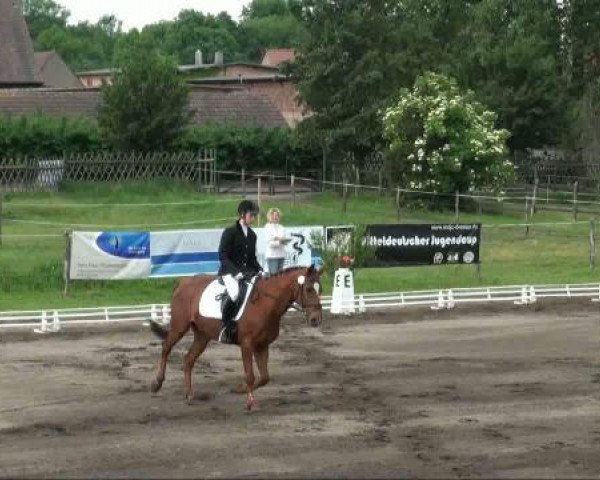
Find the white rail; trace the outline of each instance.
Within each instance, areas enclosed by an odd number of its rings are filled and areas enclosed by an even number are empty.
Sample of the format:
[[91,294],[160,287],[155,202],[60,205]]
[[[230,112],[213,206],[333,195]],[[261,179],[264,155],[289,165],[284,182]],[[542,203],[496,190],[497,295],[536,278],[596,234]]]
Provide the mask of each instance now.
[[[532,285],[448,289],[402,292],[356,294],[352,303],[344,305],[346,310],[364,312],[370,309],[400,308],[408,306],[428,306],[433,309],[450,309],[459,304],[501,302],[511,302],[518,305],[526,305],[534,303],[540,298],[589,298],[593,301],[600,302],[600,283],[592,284]],[[129,322],[145,322],[152,319],[167,324],[170,319],[170,306],[166,304],[149,304],[149,305],[62,309],[52,309],[37,311],[24,311],[0,312],[0,328],[33,328],[36,333],[54,333],[60,331],[65,325],[96,325]],[[322,301],[323,308],[327,310],[331,308],[331,296],[323,296]]]

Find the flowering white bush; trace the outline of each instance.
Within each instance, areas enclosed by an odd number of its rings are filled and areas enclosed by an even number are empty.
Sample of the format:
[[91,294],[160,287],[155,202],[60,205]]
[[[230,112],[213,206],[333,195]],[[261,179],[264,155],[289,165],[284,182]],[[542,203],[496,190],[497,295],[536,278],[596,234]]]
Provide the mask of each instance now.
[[510,134],[507,130],[494,128],[496,114],[487,110],[478,102],[474,100],[472,92],[461,93],[455,81],[440,74],[427,73],[418,77],[412,90],[402,89],[396,103],[383,112],[384,135],[395,158],[402,163],[402,181],[405,187],[415,190],[436,192],[471,191],[485,186],[497,190],[509,180],[514,172],[513,164],[508,158],[506,142]]

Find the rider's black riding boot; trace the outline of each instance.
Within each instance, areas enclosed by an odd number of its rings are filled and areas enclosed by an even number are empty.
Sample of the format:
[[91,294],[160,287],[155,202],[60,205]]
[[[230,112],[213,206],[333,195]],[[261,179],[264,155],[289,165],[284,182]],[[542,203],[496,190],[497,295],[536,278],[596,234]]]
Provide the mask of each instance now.
[[222,343],[226,343],[231,344],[235,343],[235,336],[237,328],[237,325],[233,318],[235,306],[235,302],[232,301],[228,295],[223,306],[222,319],[224,327],[220,335],[219,339]]

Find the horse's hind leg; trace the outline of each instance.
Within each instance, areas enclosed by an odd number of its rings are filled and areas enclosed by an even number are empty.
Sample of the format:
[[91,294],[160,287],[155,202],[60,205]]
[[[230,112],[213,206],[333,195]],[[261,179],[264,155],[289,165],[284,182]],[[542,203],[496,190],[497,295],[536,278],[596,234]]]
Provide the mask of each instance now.
[[184,358],[184,372],[185,394],[186,398],[189,404],[193,399],[193,393],[191,381],[192,375],[192,370],[195,363],[198,358],[204,351],[210,340],[210,338],[200,333],[194,324],[192,326],[194,333],[194,341],[188,351]]
[[267,347],[262,350],[255,352],[254,357],[258,368],[259,374],[259,380],[256,385],[256,388],[262,387],[268,383],[270,378],[269,376],[268,369],[269,349]]
[[190,327],[190,323],[184,323],[186,324],[178,329],[176,329],[172,319],[171,323],[171,327],[166,337],[163,342],[162,351],[156,378],[151,385],[151,391],[154,393],[159,391],[164,381],[167,361],[169,355],[174,345],[186,334]]

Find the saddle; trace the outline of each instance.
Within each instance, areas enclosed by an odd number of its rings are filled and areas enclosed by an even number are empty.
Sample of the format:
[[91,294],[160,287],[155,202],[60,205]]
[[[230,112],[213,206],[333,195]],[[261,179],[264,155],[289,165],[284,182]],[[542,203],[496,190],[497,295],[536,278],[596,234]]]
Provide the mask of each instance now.
[[[208,285],[202,294],[199,303],[199,312],[201,316],[211,318],[222,319],[223,306],[228,296],[224,283],[221,276],[220,276]],[[245,278],[239,281],[239,294],[235,304],[234,320],[237,321],[241,318],[253,289],[256,280],[256,276],[250,279]]]
[[[245,302],[245,299],[249,284],[249,283],[244,277],[238,281],[239,293],[237,298],[234,303],[233,312],[232,316],[237,320],[237,315],[242,306]],[[222,318],[225,307],[227,301],[229,296],[226,290],[224,281],[222,275],[217,278],[218,283],[225,288],[223,292],[215,296],[215,300],[220,301],[221,303],[221,318]]]

